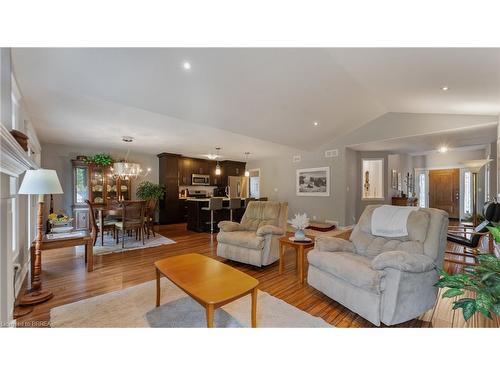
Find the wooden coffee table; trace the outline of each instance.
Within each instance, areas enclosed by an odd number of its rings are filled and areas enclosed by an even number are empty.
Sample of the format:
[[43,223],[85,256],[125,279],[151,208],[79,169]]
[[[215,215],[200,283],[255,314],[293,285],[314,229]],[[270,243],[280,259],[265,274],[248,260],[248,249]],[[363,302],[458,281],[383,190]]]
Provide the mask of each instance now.
[[213,327],[214,310],[247,294],[251,294],[251,321],[252,327],[256,328],[256,312],[258,280],[232,267],[211,258],[198,254],[193,253],[171,257],[155,262],[156,270],[156,306],[160,306],[160,277],[163,275],[203,306],[206,310],[207,327]]

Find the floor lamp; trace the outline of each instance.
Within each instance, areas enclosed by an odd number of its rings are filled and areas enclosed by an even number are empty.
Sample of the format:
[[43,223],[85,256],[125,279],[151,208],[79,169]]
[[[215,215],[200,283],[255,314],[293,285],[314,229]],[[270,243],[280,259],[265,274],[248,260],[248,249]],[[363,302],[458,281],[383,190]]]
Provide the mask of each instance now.
[[472,206],[473,211],[472,214],[473,226],[475,227],[479,224],[478,221],[477,209],[478,195],[478,174],[481,168],[493,160],[491,159],[482,159],[478,160],[470,160],[461,163],[472,173]]
[[53,297],[51,292],[42,290],[41,275],[41,248],[43,225],[44,194],[62,194],[63,192],[55,170],[41,169],[36,170],[27,170],[19,190],[17,194],[24,195],[38,195],[37,233],[35,243],[35,259],[31,259],[31,262],[34,262],[33,274],[31,276],[31,288],[28,293],[20,298],[19,305],[34,305],[45,301]]

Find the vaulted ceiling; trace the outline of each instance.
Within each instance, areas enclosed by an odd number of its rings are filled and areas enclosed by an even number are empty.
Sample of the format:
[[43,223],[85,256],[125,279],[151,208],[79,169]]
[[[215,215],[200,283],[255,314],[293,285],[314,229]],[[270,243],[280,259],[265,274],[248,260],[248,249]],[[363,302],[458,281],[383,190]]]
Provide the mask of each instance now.
[[[500,49],[297,49],[273,48],[264,49],[178,48],[134,49],[119,48],[89,49],[59,48],[13,49],[14,74],[42,142],[117,146],[122,135],[135,136],[139,150],[150,153],[167,151],[195,155],[213,152],[214,147],[221,146],[226,157],[241,158],[246,150],[258,157],[268,157],[292,148],[312,149],[316,146],[358,127],[387,112],[438,113],[493,115],[500,113]],[[186,60],[192,65],[189,71],[182,67]]]

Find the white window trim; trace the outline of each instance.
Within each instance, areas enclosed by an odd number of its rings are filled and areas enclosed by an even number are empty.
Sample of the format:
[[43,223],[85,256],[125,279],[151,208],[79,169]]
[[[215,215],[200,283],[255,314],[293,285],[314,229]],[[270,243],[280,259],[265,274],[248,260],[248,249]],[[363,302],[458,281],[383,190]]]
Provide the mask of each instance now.
[[[250,175],[252,171],[253,172],[258,171],[259,177],[259,191],[256,198],[260,198],[261,194],[261,169],[259,168],[255,168],[253,169],[249,169]],[[248,187],[249,190],[248,193],[249,198],[251,195],[250,196],[251,191],[250,186],[250,178],[249,176]]]
[[[360,168],[361,166],[361,182],[360,186],[361,200],[366,202],[371,201],[377,201],[375,202],[385,201],[386,197],[385,178],[384,179],[385,162],[384,158],[376,157],[374,158],[362,158]],[[374,161],[372,160],[382,161],[382,197],[367,198],[363,197],[363,187],[364,183],[363,168],[363,161],[371,161],[369,160]]]

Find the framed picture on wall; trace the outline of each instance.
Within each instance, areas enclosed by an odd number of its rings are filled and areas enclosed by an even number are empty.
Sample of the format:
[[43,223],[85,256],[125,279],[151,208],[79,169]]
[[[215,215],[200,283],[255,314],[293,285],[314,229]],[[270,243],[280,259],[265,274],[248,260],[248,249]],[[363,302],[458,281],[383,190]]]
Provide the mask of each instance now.
[[330,196],[330,167],[317,167],[319,168],[298,169],[296,172],[296,192],[297,196]]
[[397,189],[398,187],[398,178],[397,171],[393,169],[392,171],[391,169],[391,185],[392,189]]

